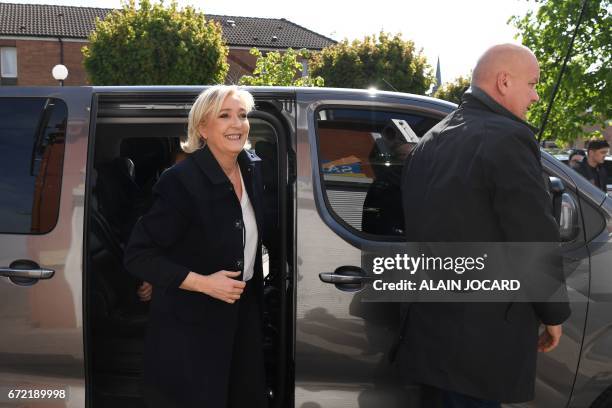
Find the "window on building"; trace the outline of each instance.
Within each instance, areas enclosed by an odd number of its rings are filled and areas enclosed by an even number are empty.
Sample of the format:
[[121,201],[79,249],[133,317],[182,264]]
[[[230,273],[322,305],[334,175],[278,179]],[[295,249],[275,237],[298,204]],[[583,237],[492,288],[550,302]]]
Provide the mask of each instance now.
[[41,234],[49,232],[55,227],[59,212],[62,171],[64,155],[64,145],[67,117],[67,107],[62,100],[47,98],[0,98],[0,185],[2,193],[0,197],[0,233]]
[[17,85],[17,51],[16,47],[0,47],[0,85]]

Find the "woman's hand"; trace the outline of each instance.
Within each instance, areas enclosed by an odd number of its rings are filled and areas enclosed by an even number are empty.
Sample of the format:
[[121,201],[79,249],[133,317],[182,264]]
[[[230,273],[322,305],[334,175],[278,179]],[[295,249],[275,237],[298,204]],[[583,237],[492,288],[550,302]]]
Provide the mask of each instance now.
[[241,271],[228,271],[222,270],[209,275],[205,276],[190,272],[180,286],[183,289],[200,292],[222,301],[233,304],[238,300],[243,292],[246,282],[232,279],[240,275]]
[[145,281],[143,281],[143,283],[138,287],[137,291],[137,295],[140,301],[142,302],[146,302],[150,301],[152,294],[153,288],[151,284]]

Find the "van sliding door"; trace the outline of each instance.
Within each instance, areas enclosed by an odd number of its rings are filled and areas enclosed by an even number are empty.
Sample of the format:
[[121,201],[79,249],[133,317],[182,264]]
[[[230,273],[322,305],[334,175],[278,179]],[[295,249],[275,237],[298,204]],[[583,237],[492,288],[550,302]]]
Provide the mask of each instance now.
[[400,307],[397,303],[363,302],[363,288],[367,283],[362,265],[362,250],[369,248],[386,248],[403,240],[403,217],[399,192],[399,178],[406,152],[400,139],[412,129],[419,137],[442,118],[451,107],[391,97],[371,97],[347,93],[332,95],[323,93],[305,92],[298,97],[297,196],[298,207],[297,228],[298,259],[296,285],[295,407],[413,407],[419,389],[407,389],[398,384],[393,368],[388,362],[388,352],[397,334]]

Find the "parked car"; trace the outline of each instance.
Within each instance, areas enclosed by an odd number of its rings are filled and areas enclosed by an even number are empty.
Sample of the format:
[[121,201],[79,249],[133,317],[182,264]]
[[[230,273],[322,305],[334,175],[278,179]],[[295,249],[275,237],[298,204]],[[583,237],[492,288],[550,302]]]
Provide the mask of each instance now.
[[[202,87],[0,87],[0,313],[0,391],[0,403],[22,407],[26,399],[10,399],[9,390],[64,390],[65,407],[142,407],[139,390],[143,342],[147,318],[147,304],[138,301],[135,291],[137,284],[122,267],[123,248],[134,221],[150,206],[151,188],[162,171],[173,164],[173,145],[185,134],[188,109]],[[360,288],[364,287],[361,250],[402,241],[401,227],[374,231],[364,225],[399,206],[382,209],[380,200],[366,200],[374,182],[391,194],[403,162],[385,144],[385,131],[400,132],[407,124],[418,138],[456,107],[448,102],[409,94],[318,88],[270,88],[252,88],[257,107],[251,114],[250,147],[262,158],[267,205],[268,265],[265,293],[265,349],[271,402],[273,407],[407,407],[418,395],[418,388],[399,385],[386,355],[397,333],[398,316],[393,304],[360,302]],[[564,337],[556,351],[539,355],[536,400],[522,407],[608,407],[612,405],[612,253],[609,246],[612,232],[612,200],[548,153],[542,152],[543,173],[551,179],[551,195],[562,234],[572,315],[564,326]],[[36,406],[58,406],[53,397]]]

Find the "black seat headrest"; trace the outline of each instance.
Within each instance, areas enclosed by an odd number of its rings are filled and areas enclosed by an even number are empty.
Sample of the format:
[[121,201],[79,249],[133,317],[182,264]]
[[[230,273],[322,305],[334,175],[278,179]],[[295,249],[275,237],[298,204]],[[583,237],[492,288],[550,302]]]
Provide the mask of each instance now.
[[276,145],[277,144],[265,141],[258,141],[255,146],[255,152],[262,160],[262,174],[264,187],[267,192],[278,191],[277,180],[277,156]]
[[116,168],[135,183],[135,167],[134,163],[130,158],[126,157],[118,157],[113,159],[112,163],[118,167]]
[[135,220],[133,220],[133,209],[137,203],[140,195],[140,188],[136,183],[134,178],[136,173],[134,163],[128,157],[118,157],[110,161],[97,165],[97,171],[98,175],[95,190],[100,212],[119,235],[122,243],[127,238]]

